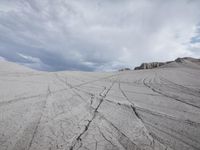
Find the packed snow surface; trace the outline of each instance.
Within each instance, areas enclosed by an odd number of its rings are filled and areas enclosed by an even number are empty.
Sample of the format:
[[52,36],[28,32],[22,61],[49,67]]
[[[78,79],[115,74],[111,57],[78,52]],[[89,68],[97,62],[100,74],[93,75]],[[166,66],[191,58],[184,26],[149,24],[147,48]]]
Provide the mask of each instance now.
[[3,60],[0,64],[0,150],[102,150],[200,150],[200,65],[193,62],[185,61],[180,63],[174,62],[160,68],[145,70],[104,73],[74,72],[55,72],[51,73],[35,71]]

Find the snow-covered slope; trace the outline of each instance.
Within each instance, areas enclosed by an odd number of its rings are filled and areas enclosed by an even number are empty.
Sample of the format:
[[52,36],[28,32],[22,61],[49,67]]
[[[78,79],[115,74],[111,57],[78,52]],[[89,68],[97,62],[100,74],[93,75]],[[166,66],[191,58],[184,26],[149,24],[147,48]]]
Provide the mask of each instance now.
[[165,67],[154,69],[112,73],[63,72],[49,73],[34,71],[12,63],[4,62],[0,62],[0,150],[78,150],[164,150],[196,150],[200,149],[200,69],[194,64],[185,62],[181,64],[177,63],[173,63]]

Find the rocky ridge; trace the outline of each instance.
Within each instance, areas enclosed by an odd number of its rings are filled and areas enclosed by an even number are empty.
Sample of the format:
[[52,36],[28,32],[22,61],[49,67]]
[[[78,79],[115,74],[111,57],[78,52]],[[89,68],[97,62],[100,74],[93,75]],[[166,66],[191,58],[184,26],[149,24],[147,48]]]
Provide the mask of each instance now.
[[178,58],[173,61],[161,62],[157,62],[143,63],[139,66],[134,68],[134,70],[139,70],[148,69],[152,69],[160,67],[174,62],[177,63],[183,63],[187,61],[198,64],[199,66],[200,64],[200,59],[193,58],[189,57],[184,57],[182,58]]

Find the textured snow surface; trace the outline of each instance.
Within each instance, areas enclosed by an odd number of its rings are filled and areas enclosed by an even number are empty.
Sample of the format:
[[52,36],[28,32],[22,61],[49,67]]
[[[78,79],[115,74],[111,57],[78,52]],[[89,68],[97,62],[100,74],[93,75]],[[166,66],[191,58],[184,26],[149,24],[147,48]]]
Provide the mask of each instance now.
[[112,73],[63,72],[48,73],[31,70],[15,64],[6,62],[0,62],[0,150],[102,150],[200,150],[200,67],[196,64],[189,63],[183,64],[174,63],[162,68],[147,70],[118,72]]

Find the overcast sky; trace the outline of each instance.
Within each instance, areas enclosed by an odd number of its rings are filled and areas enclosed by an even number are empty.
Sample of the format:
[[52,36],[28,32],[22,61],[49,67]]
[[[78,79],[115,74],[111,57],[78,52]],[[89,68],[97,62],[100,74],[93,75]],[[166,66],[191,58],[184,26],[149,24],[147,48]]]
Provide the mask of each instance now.
[[200,57],[200,0],[0,0],[0,60],[5,59],[11,61],[17,62],[36,69],[49,71],[66,70],[103,71],[115,70],[122,67],[129,67],[133,68],[143,62],[172,60],[176,58],[185,56]]

